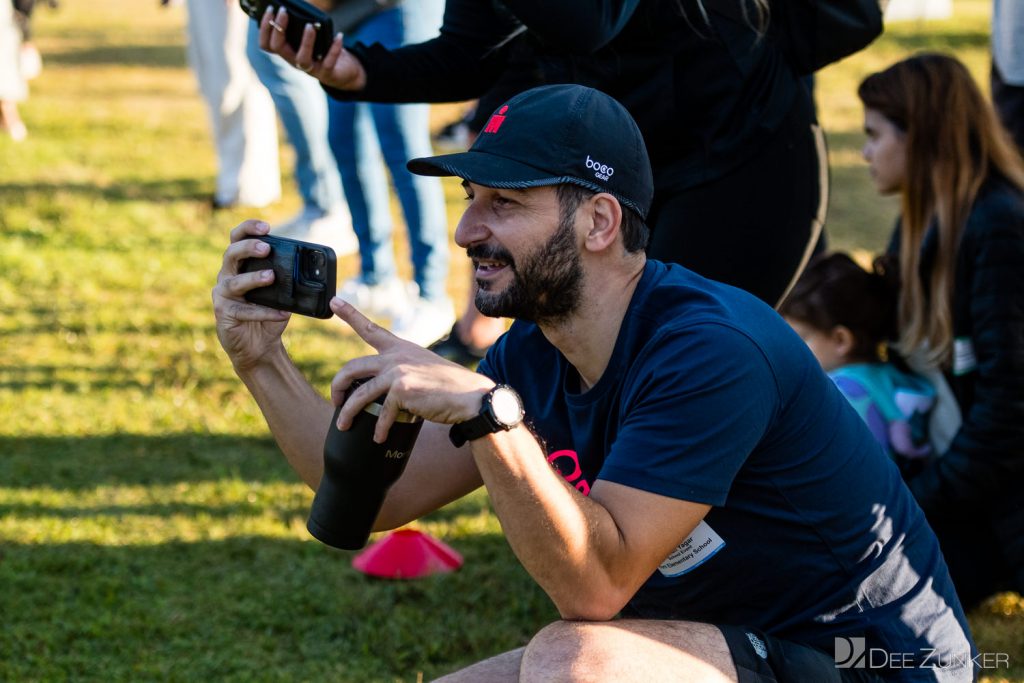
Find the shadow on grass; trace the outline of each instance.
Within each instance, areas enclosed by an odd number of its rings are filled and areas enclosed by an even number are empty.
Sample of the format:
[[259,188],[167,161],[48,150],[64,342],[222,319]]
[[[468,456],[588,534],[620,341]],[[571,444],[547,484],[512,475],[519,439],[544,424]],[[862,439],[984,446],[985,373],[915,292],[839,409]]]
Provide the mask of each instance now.
[[204,201],[211,198],[206,190],[207,180],[197,178],[179,178],[154,181],[120,181],[105,185],[61,182],[55,183],[38,182],[28,183],[6,182],[0,185],[0,204],[7,205],[14,202],[23,202],[32,195],[51,197],[57,193],[73,195],[87,203],[98,200],[110,202],[143,201],[153,203],[164,203],[186,201]]
[[[236,503],[216,505],[199,505],[179,502],[173,503],[134,505],[112,505],[96,507],[80,507],[61,505],[56,506],[40,504],[0,504],[0,516],[57,518],[65,520],[101,517],[114,518],[129,516],[174,516],[227,518],[239,515],[258,516],[266,507],[260,504]],[[288,519],[293,513],[305,516],[308,512],[308,504],[285,511]]]
[[[62,306],[55,304],[51,306],[41,306],[27,307],[18,311],[26,318],[40,321],[33,325],[21,325],[0,331],[0,337],[9,336],[31,337],[42,334],[64,333],[87,334],[97,333],[122,334],[145,334],[149,336],[175,336],[185,334],[213,335],[215,331],[215,322],[211,314],[209,324],[196,324],[190,321],[169,319],[146,321],[143,325],[126,319],[102,320],[69,319],[67,314],[82,310],[66,304]],[[38,365],[22,367],[19,374],[24,375],[39,373],[51,376],[68,369],[63,366]]]
[[[58,391],[64,394],[85,394],[98,391],[125,390],[155,391],[161,388],[187,388],[191,391],[217,390],[223,393],[241,391],[242,385],[230,371],[226,358],[222,366],[223,372],[211,372],[208,365],[198,368],[191,362],[188,354],[183,352],[173,355],[167,354],[144,365],[129,369],[119,365],[106,365],[93,367],[46,365],[27,365],[0,369],[0,389],[15,392],[34,390]],[[295,360],[296,367],[315,384],[328,382],[340,368],[343,361],[335,359],[329,360]],[[95,331],[112,332],[108,328]]]
[[130,370],[120,366],[112,365],[87,368],[75,367],[28,365],[0,370],[0,390],[21,391],[40,389],[59,391],[65,394],[72,394],[98,391],[136,389],[152,390],[158,387],[169,386],[181,387],[186,384],[197,391],[226,383],[227,377],[195,376],[185,368],[181,371],[162,365],[143,371],[150,378],[144,381],[140,377],[140,371],[136,369]]
[[85,66],[110,66],[178,69],[187,67],[185,50],[179,45],[115,44],[117,45],[92,45],[84,48],[47,52],[46,57],[46,65]]
[[0,437],[0,486],[8,488],[25,488],[44,487],[65,490],[89,490],[106,485],[164,485],[179,482],[209,481],[227,478],[265,482],[279,481],[296,482],[297,477],[288,466],[271,438],[193,434],[175,434],[156,436],[119,434],[104,436],[70,437]]
[[983,31],[936,31],[920,30],[908,33],[905,28],[899,31],[890,31],[886,33],[886,41],[895,45],[901,50],[906,52],[929,51],[947,51],[954,52],[981,49],[988,49],[990,42],[988,33]]
[[862,131],[859,130],[855,131],[829,131],[828,136],[828,142],[829,150],[834,152],[843,151],[853,151],[858,154],[858,158],[856,162],[852,164],[846,164],[846,166],[859,168],[864,174],[868,173],[868,166],[867,162],[862,160],[859,155],[865,143],[866,138]]
[[454,544],[467,561],[459,572],[408,582],[371,580],[350,569],[351,553],[331,550],[318,543],[238,536],[224,541],[119,547],[86,544],[24,545],[0,544],[0,579],[5,637],[0,640],[0,680],[59,680],[71,676],[81,680],[268,680],[415,681],[420,671],[428,678],[525,643],[532,633],[557,616],[546,597],[522,569],[499,534],[462,537]]

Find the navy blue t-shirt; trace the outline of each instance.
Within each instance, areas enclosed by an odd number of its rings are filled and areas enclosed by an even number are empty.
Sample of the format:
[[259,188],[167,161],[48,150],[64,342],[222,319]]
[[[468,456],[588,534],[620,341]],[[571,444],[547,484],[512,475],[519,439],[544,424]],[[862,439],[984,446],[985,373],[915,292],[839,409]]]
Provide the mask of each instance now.
[[[741,290],[707,280],[679,266],[648,261],[624,319],[608,367],[596,385],[580,394],[579,374],[533,324],[516,322],[482,361],[479,371],[521,393],[530,426],[542,441],[550,462],[585,496],[596,479],[712,506],[704,521],[654,573],[629,602],[627,615],[747,626],[832,652],[836,637],[862,638],[866,648],[900,655],[889,675],[898,680],[971,680],[974,646],[934,535],[890,460],[801,340],[771,308]],[[942,670],[927,668],[929,664],[948,665]]]

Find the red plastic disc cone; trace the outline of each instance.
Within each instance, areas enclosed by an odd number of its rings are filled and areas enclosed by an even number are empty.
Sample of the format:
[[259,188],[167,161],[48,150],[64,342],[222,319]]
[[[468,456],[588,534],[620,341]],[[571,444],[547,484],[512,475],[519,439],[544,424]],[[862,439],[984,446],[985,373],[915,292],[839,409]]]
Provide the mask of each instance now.
[[462,556],[448,545],[421,532],[411,529],[401,529],[391,533],[369,546],[352,560],[352,565],[355,569],[371,576],[394,579],[411,579],[424,577],[433,574],[453,571],[461,566],[463,562]]

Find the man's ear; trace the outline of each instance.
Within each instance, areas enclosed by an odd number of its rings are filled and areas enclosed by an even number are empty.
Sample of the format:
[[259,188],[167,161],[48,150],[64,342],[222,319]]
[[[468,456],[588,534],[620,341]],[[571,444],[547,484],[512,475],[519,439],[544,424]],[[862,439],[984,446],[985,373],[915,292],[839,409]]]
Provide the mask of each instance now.
[[606,249],[616,241],[620,234],[622,219],[622,209],[617,199],[608,193],[599,193],[592,196],[590,200],[590,214],[592,219],[585,240],[585,247],[588,251],[599,252]]

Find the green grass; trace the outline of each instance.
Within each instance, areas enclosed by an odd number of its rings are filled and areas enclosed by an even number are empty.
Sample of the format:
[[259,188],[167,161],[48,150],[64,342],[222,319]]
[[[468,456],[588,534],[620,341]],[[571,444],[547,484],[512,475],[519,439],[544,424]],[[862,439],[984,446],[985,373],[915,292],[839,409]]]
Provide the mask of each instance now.
[[[96,0],[38,13],[37,32],[46,65],[23,109],[31,137],[19,146],[0,138],[0,616],[0,681],[267,680],[415,681],[521,644],[556,612],[516,562],[482,493],[429,516],[419,527],[457,547],[467,562],[456,574],[405,583],[371,581],[349,567],[351,554],[329,549],[310,538],[304,525],[312,495],[284,464],[253,402],[232,372],[215,339],[209,293],[229,229],[251,213],[211,214],[204,203],[213,186],[214,164],[206,114],[184,60],[183,13],[129,0]],[[895,203],[875,196],[860,158],[860,112],[853,90],[858,79],[915,48],[952,48],[983,78],[987,63],[987,0],[960,0],[955,21],[896,26],[869,52],[824,71],[819,77],[818,102],[831,145],[833,190],[828,229],[833,246],[870,252],[882,248],[895,215]],[[341,362],[366,350],[337,324],[296,319],[286,341],[301,367],[324,390]],[[1006,594],[970,616],[982,650],[1009,652],[1014,666],[990,680],[1024,681],[1024,602]],[[291,214],[300,204],[286,176],[287,199],[256,216],[275,221]],[[467,281],[465,259],[453,247],[452,293],[461,298]],[[460,207],[457,184],[446,183],[453,226]],[[355,273],[354,258],[341,263],[343,277]],[[438,124],[451,115],[451,107],[436,109]]]

